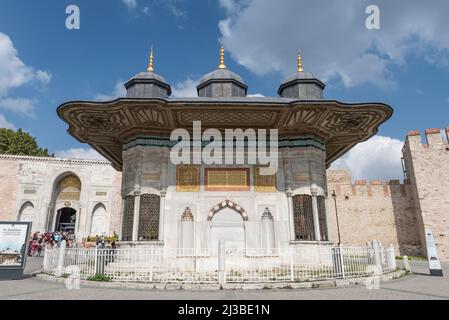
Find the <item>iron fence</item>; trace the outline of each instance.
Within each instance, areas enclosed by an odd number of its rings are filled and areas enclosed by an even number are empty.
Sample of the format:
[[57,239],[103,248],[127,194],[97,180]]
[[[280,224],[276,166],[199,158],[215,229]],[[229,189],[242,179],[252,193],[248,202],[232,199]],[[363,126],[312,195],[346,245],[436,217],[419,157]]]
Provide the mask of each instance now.
[[358,277],[373,276],[396,270],[395,252],[392,246],[386,248],[360,247],[349,247],[287,248],[263,250],[259,249],[223,248],[223,253],[217,248],[204,250],[190,249],[169,249],[158,247],[146,248],[106,249],[89,248],[62,248],[46,249],[44,259],[43,272],[59,276],[69,276],[75,269],[82,280],[98,275],[102,275],[113,281],[132,282],[176,283],[211,283],[224,282],[233,283],[296,282]]

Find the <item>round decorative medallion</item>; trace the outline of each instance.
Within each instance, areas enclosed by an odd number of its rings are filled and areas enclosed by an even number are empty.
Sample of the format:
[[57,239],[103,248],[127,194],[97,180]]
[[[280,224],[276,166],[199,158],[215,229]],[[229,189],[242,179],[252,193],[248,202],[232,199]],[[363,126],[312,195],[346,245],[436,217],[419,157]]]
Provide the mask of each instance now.
[[71,202],[68,201],[64,203],[64,206],[67,207],[71,207]]

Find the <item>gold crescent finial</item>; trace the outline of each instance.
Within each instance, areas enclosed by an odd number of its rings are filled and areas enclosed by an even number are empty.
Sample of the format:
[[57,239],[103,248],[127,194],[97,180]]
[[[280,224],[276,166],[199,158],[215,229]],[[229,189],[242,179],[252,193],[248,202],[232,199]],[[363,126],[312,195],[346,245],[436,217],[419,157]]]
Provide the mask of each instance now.
[[225,50],[224,52],[224,48],[225,47],[221,46],[220,51],[220,63],[218,67],[220,69],[225,69],[227,68],[225,64],[224,58]]
[[300,51],[298,49],[297,65],[297,69],[298,73],[299,73],[303,72],[302,59]]
[[154,58],[153,51],[153,47],[151,47],[150,55],[149,59],[149,63],[147,68],[147,72],[154,72],[153,62]]

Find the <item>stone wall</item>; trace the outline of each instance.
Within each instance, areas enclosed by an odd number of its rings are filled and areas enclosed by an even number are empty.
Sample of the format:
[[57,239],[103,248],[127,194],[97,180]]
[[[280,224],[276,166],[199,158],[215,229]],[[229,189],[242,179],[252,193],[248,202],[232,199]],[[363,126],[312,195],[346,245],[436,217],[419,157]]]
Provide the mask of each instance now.
[[19,169],[19,162],[15,161],[1,161],[0,174],[0,221],[4,221],[15,220],[17,217],[16,203],[17,195],[17,177]]
[[336,244],[338,241],[337,226],[334,200],[331,195],[335,189],[341,239],[343,245],[363,245],[376,238],[386,245],[393,244],[399,253],[403,255],[419,255],[421,250],[420,239],[418,235],[418,226],[412,192],[409,185],[403,184],[396,180],[388,181],[375,180],[371,181],[359,180],[352,184],[351,173],[345,170],[329,170],[327,174],[329,194],[327,204],[331,238]]
[[414,203],[418,216],[419,235],[423,244],[422,255],[426,254],[424,231],[424,227],[427,226],[431,228],[433,232],[439,256],[441,260],[449,260],[449,146],[447,139],[449,127],[443,132],[439,129],[426,129],[424,138],[419,131],[413,131],[409,132],[403,151],[404,161],[407,176],[415,202]]
[[96,206],[100,204],[104,206],[107,214],[106,219],[108,233],[119,232],[121,204],[120,190],[121,186],[121,174],[113,169],[109,162],[103,161],[20,156],[0,155],[0,220],[20,220],[21,208],[28,207],[27,216],[32,218],[33,226],[33,231],[44,231],[51,230],[55,220],[56,211],[65,205],[55,201],[55,188],[59,181],[67,175],[75,175],[81,180],[81,191],[79,201],[72,201],[80,204],[77,208],[77,233],[80,238],[89,235],[91,226],[93,212]]

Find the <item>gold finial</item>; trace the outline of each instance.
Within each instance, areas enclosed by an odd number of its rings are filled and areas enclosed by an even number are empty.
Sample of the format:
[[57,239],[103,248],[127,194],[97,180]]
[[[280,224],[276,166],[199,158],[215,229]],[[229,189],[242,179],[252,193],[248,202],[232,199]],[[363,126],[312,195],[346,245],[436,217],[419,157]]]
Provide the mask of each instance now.
[[154,57],[153,52],[153,47],[151,47],[150,55],[149,59],[149,63],[147,68],[147,72],[154,72],[153,61]]
[[302,59],[300,51],[298,49],[297,65],[297,69],[298,73],[299,73],[303,72]]
[[220,51],[220,63],[218,67],[220,69],[225,69],[227,68],[224,61],[224,48],[225,47],[221,46]]

